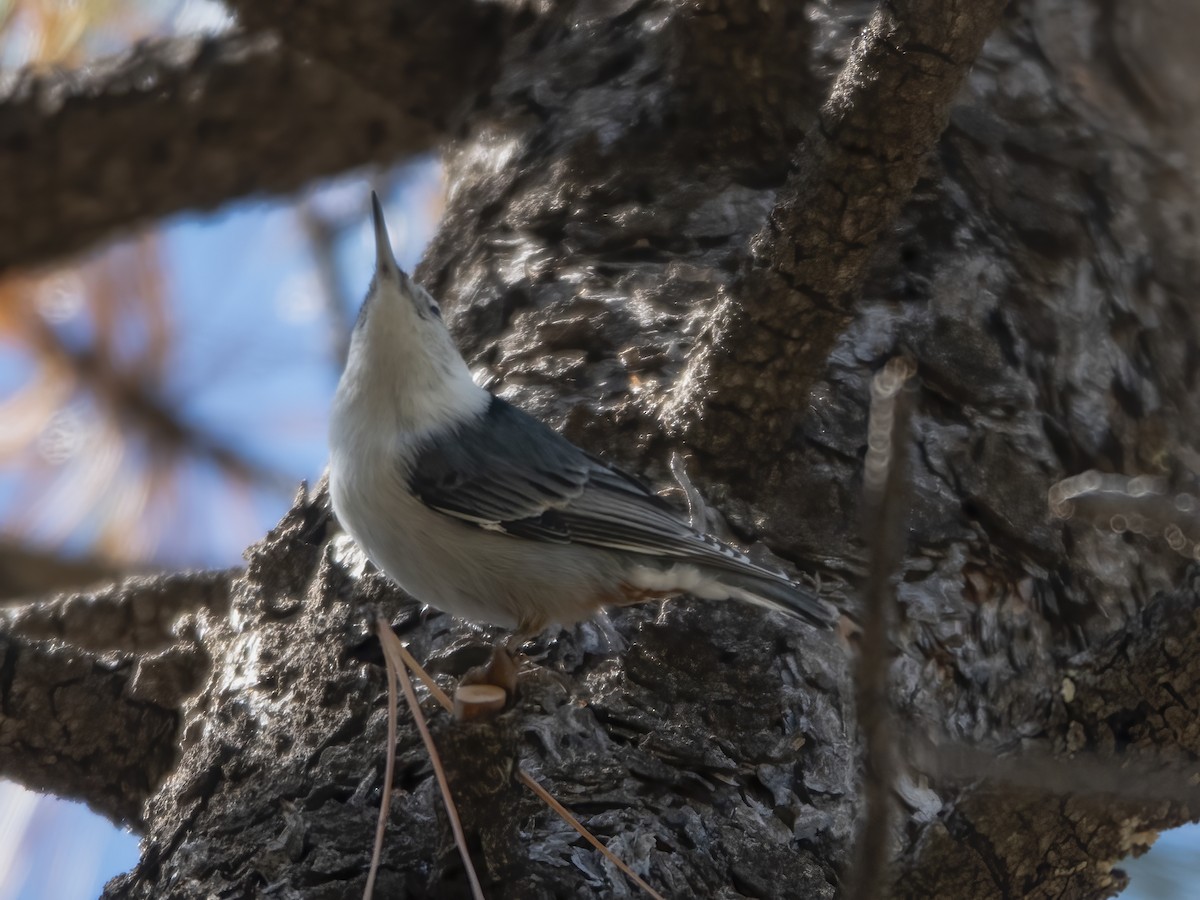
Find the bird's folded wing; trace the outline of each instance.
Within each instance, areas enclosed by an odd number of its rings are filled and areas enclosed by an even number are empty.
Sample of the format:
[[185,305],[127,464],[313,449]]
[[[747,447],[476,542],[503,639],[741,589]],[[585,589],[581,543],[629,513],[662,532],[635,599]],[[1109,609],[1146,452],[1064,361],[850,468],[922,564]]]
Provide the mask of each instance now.
[[424,442],[407,471],[410,488],[429,508],[482,528],[529,539],[557,543],[578,543],[633,553],[676,558],[778,578],[781,574],[757,565],[740,552],[690,527],[663,501],[633,477],[586,454],[556,432],[501,399],[495,397],[486,415]]

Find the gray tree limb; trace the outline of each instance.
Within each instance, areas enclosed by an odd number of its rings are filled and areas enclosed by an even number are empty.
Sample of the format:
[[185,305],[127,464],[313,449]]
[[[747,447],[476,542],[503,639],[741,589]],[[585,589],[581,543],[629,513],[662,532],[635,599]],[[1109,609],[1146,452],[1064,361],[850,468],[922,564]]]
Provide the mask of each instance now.
[[[1002,0],[981,3],[968,0],[881,3],[858,38],[813,126],[797,154],[795,169],[780,192],[765,227],[754,237],[741,274],[714,312],[709,334],[690,356],[675,423],[691,446],[709,455],[714,475],[725,458],[744,468],[742,455],[730,453],[732,440],[744,446],[749,433],[758,471],[774,466],[797,424],[800,398],[852,317],[879,240],[894,224],[948,122],[950,110],[975,59],[1008,4]],[[729,387],[737,385],[738,401],[730,404]]]
[[[907,872],[897,896],[914,898],[1051,894],[1055,881],[1091,896],[1106,896],[1124,887],[1123,873],[1112,870],[1111,862],[1146,850],[1159,829],[1195,818],[1200,731],[1188,692],[1200,684],[1200,570],[1192,567],[1178,590],[1162,594],[1110,636],[1070,660],[1057,674],[1057,686],[1029,684],[1026,703],[1046,703],[1044,711],[1027,717],[1023,733],[1012,733],[1002,744],[960,745],[945,741],[946,727],[924,720],[925,735],[910,743],[914,768],[945,787],[959,787],[951,809],[926,824],[920,838],[904,847],[902,863]],[[1061,833],[1087,850],[1072,862],[1058,850],[1034,852],[1038,835]],[[919,809],[920,790],[907,797]]]
[[[853,767],[851,746],[844,734],[824,733],[823,700],[806,679],[846,664],[836,642],[783,637],[731,606],[713,605],[709,629],[678,604],[662,614],[646,606],[621,617],[616,626],[631,642],[627,656],[612,656],[595,626],[541,644],[523,682],[521,707],[496,721],[464,729],[429,711],[471,846],[483,849],[479,870],[488,898],[556,897],[573,884],[584,895],[612,895],[615,882],[590,848],[514,779],[517,763],[535,775],[614,849],[670,896],[708,896],[714,886],[765,884],[759,864],[765,856],[780,866],[774,874],[802,896],[833,897],[813,845],[796,850],[788,829],[769,814],[771,787],[803,756]],[[312,524],[324,501],[301,502],[252,553],[246,576],[236,584],[232,616],[214,625],[206,640],[224,654],[186,713],[189,741],[178,766],[148,806],[148,849],[137,870],[109,885],[108,897],[141,897],[251,891],[269,883],[303,897],[343,897],[360,887],[366,874],[383,758],[385,684],[371,627],[377,609],[387,610],[402,638],[446,685],[490,654],[490,646],[464,624],[442,615],[426,616],[377,574],[361,574],[362,555],[343,538],[323,547]],[[401,715],[396,789],[377,891],[387,897],[458,897],[464,883],[412,719]],[[823,735],[807,738],[810,725],[788,708],[811,703]],[[642,800],[632,800],[638,783],[649,789]],[[780,655],[770,649],[778,638],[789,645]],[[725,673],[716,682],[701,675],[715,669]],[[297,728],[299,709],[310,724]]]
[[353,79],[363,92],[374,95],[381,104],[402,111],[449,137],[461,123],[468,102],[494,78],[508,25],[506,5],[472,0],[448,0],[434,4],[402,0],[366,0],[349,5],[323,0],[274,0],[270,3],[236,0],[228,4],[246,31],[276,33],[290,49],[320,60]]
[[196,672],[204,668],[195,649],[183,646],[139,659],[127,654],[97,654],[59,642],[28,640],[0,625],[0,773],[32,788],[83,801],[118,823],[139,826],[142,822],[142,806],[170,769],[177,755],[178,702],[193,686]]
[[365,34],[373,59],[407,81],[403,95],[368,89],[342,67],[303,55],[266,36],[234,34],[212,39],[160,41],[140,45],[124,57],[99,63],[77,72],[21,75],[0,95],[0,181],[6,185],[5,203],[0,204],[0,271],[18,264],[30,265],[79,250],[113,233],[187,208],[209,209],[250,193],[293,192],[313,179],[430,150],[453,130],[474,94],[484,86],[501,46],[501,29],[486,27],[498,17],[469,3],[414,4],[413,29]]
[[175,625],[180,617],[203,610],[219,616],[228,612],[231,583],[237,571],[216,571],[133,576],[92,592],[67,594],[0,610],[0,620],[8,633],[30,640],[63,642],[78,648],[99,653],[114,652],[144,653],[160,650],[176,642]]
[[[0,610],[0,774],[36,789],[83,801],[121,824],[140,825],[144,800],[155,791],[176,758],[181,702],[196,688],[208,670],[208,658],[199,641],[194,617],[225,616],[235,572],[192,573],[132,577],[90,593],[71,594]],[[191,624],[181,624],[180,618],[191,615]]]

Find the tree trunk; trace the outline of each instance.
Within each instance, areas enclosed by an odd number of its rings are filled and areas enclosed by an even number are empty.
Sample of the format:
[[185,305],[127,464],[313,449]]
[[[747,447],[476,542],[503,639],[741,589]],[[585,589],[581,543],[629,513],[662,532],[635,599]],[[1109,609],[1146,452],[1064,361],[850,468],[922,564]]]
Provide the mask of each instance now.
[[[907,355],[917,366],[905,555],[896,585],[890,689],[897,774],[892,782],[891,877],[896,897],[1110,896],[1125,884],[1115,863],[1194,814],[1200,733],[1191,702],[1200,686],[1195,517],[1200,358],[1191,299],[1197,290],[1194,61],[1180,37],[1196,19],[1188,3],[1012,2],[965,78],[1001,3],[802,4],[704,0],[697,3],[567,3],[509,13],[497,72],[448,150],[450,195],[442,227],[417,275],[441,302],[467,357],[496,390],[590,449],[668,488],[670,454],[682,450],[720,529],[774,561],[815,577],[845,613],[844,629],[823,634],[749,607],[684,600],[617,611],[610,630],[594,623],[540,639],[516,708],[481,726],[431,715],[485,893],[494,898],[633,896],[638,890],[515,780],[518,766],[531,773],[666,897],[835,897],[879,861],[852,855],[863,812],[853,669],[861,582],[872,561],[860,517],[870,380],[889,358]],[[385,739],[384,680],[371,622],[381,612],[436,676],[450,680],[484,659],[488,639],[443,615],[425,613],[375,572],[329,521],[323,493],[302,496],[229,585],[228,604],[201,602],[160,644],[181,641],[208,661],[199,691],[174,676],[120,689],[181,710],[178,762],[114,807],[145,823],[142,863],[109,885],[106,897],[352,897],[363,889],[380,795]],[[396,778],[377,897],[466,896],[467,884],[417,731],[402,712]],[[25,698],[22,663],[45,635],[14,617],[2,692],[7,715]],[[1059,481],[1089,470],[1156,477],[1151,492],[1076,485],[1072,519]]]

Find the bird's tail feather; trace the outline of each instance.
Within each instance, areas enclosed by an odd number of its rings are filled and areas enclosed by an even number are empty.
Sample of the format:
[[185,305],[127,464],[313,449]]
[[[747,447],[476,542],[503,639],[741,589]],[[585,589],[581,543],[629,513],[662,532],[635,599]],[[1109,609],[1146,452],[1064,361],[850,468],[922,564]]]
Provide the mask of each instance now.
[[831,628],[838,618],[836,610],[805,587],[780,578],[762,577],[737,573],[722,572],[720,580],[728,589],[733,598],[756,605],[779,611],[822,628]]

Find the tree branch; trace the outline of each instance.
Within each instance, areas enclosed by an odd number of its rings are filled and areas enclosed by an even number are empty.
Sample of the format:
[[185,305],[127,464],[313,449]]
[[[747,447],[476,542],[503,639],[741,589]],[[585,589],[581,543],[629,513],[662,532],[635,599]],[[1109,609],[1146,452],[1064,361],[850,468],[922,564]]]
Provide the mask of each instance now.
[[434,4],[409,1],[371,0],[349,4],[320,0],[276,0],[270,3],[234,0],[228,4],[248,31],[270,31],[280,36],[286,45],[304,55],[319,59],[355,80],[362,89],[377,96],[384,104],[408,111],[413,116],[436,123],[441,131],[449,133],[465,109],[464,100],[493,81],[503,34],[503,12],[498,5],[466,0],[448,0]]
[[[186,208],[210,208],[253,192],[289,192],[319,177],[428,150],[454,126],[458,113],[481,84],[480,70],[499,53],[499,29],[467,28],[453,36],[445,21],[442,28],[374,35],[374,57],[423,87],[397,95],[367,91],[337,68],[285,50],[271,37],[234,35],[213,39],[160,41],[141,45],[122,57],[69,73],[23,74],[0,98],[0,177],[7,188],[6,202],[0,206],[0,270],[74,252],[112,232]],[[460,4],[429,6],[428,22],[461,13]]]
[[26,640],[64,641],[80,649],[98,652],[145,652],[159,650],[177,641],[172,627],[182,615],[202,609],[221,615],[227,612],[232,581],[238,574],[236,569],[208,572],[186,572],[164,575],[131,577],[96,592],[71,594],[0,611],[0,628]]
[[[1113,864],[1132,853],[1144,852],[1160,831],[1194,818],[1200,734],[1191,699],[1200,680],[1200,616],[1196,615],[1200,570],[1193,567],[1178,590],[1164,593],[1102,643],[1070,658],[1050,684],[1043,673],[1028,673],[1025,731],[1004,741],[974,741],[951,723],[906,711],[909,721],[925,721],[926,734],[907,734],[901,751],[912,766],[935,779],[945,802],[935,801],[933,815],[913,815],[920,828],[906,849],[899,867],[904,874],[894,890],[895,897],[1004,895],[1003,877],[1029,897],[1061,894],[1060,885],[1074,883],[1082,896],[1118,891],[1127,880]],[[1067,831],[1080,852],[1073,862],[1046,853],[1045,835]],[[955,797],[952,784],[963,785]]]
[[[775,453],[791,432],[798,395],[802,397],[855,311],[856,295],[879,237],[890,227],[912,191],[924,161],[947,125],[950,108],[987,35],[998,25],[1005,0],[898,0],[882,3],[857,40],[812,131],[801,147],[801,156],[762,231],[756,237],[740,279],[714,313],[708,343],[699,345],[690,362],[685,393],[676,400],[675,423],[686,430],[692,443],[711,452],[725,450],[732,441],[744,448],[748,426],[762,437],[763,458]],[[779,281],[784,283],[790,303],[778,306]],[[743,466],[743,455],[736,453],[724,457]],[[737,391],[737,404],[730,403],[729,391]]]
[[122,824],[140,824],[143,804],[167,772],[175,756],[178,715],[174,705],[193,684],[178,678],[178,673],[202,669],[195,644],[180,645],[178,649],[142,659],[127,655],[101,656],[55,642],[34,642],[7,632],[6,623],[0,622],[0,773],[30,787],[87,802],[95,810]]

